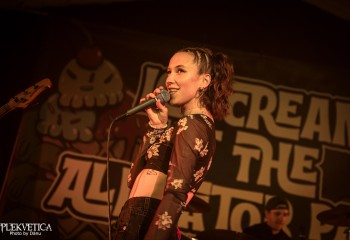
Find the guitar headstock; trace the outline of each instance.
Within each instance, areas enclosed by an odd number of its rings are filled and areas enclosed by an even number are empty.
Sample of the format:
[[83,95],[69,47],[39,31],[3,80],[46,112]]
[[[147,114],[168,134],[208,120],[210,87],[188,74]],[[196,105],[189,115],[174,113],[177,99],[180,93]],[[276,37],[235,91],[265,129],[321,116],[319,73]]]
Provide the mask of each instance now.
[[7,105],[12,111],[14,108],[25,108],[41,93],[47,88],[51,88],[52,84],[51,80],[47,78],[45,78],[22,92],[11,98]]

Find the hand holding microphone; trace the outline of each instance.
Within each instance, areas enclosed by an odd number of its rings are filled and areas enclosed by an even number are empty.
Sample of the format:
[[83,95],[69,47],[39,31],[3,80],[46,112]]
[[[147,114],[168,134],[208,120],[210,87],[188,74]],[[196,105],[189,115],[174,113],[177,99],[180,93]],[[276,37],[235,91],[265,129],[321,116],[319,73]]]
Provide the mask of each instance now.
[[149,102],[152,102],[151,106],[146,108],[146,112],[150,120],[150,125],[155,128],[162,128],[167,125],[168,117],[168,108],[164,104],[170,100],[170,95],[162,86],[160,87],[155,89],[153,92],[146,95],[146,98],[141,99],[141,105],[145,104]]

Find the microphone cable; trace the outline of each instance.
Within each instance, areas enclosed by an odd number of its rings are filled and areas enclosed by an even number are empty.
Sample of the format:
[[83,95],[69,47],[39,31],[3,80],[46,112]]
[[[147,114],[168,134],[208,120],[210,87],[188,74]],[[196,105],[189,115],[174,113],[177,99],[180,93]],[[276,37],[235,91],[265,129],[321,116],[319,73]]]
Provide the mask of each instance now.
[[106,153],[107,153],[106,166],[106,170],[107,188],[107,198],[108,216],[108,239],[111,240],[112,232],[112,220],[110,202],[110,186],[109,167],[109,148],[110,136],[112,127],[116,121],[122,118],[122,116],[120,116],[118,117],[113,119],[113,120],[110,125],[108,130],[106,148],[107,148]]

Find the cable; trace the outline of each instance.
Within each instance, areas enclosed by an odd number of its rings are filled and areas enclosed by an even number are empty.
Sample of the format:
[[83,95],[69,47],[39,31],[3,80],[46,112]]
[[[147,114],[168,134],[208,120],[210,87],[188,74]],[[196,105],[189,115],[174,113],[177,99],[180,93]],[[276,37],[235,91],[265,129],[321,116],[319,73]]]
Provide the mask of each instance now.
[[110,205],[110,188],[109,169],[109,149],[110,135],[112,127],[115,121],[116,121],[122,118],[123,116],[123,115],[114,119],[111,123],[109,127],[108,133],[106,146],[107,148],[106,153],[107,151],[106,169],[107,187],[107,197],[108,215],[108,239],[111,240],[112,232],[112,227],[111,229],[112,221]]

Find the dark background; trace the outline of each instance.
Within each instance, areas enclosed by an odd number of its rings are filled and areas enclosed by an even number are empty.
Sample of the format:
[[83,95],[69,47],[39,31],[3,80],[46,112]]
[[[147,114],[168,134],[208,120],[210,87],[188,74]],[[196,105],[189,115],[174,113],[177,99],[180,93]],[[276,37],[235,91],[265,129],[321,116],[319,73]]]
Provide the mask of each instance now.
[[[0,60],[1,67],[0,76],[1,81],[0,100],[1,107],[7,103],[10,98],[21,92],[39,80],[34,78],[33,74],[40,49],[44,46],[43,37],[52,20],[57,21],[79,21],[104,25],[110,25],[122,28],[197,42],[204,45],[213,45],[223,48],[238,50],[250,53],[259,54],[264,57],[269,56],[335,68],[349,76],[350,68],[350,21],[333,13],[304,1],[290,0],[278,1],[274,0],[260,1],[247,0],[240,1],[113,1],[97,4],[64,4],[57,6],[52,5],[49,1],[30,4],[25,1],[2,1],[0,12],[0,47],[1,51]],[[0,119],[0,154],[1,180],[3,181],[15,141],[23,109],[15,109]],[[329,93],[349,97],[349,78],[337,79],[337,83],[345,86],[332,93],[332,79],[320,82],[320,86],[313,86],[313,90],[324,89],[324,85],[329,86]],[[33,103],[40,101],[40,96]]]

